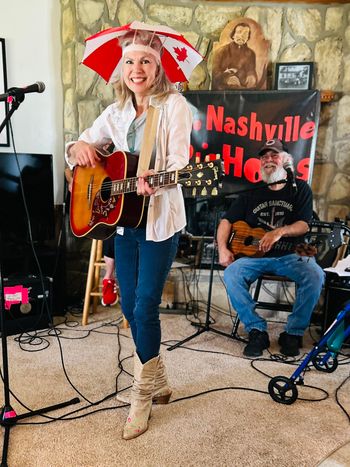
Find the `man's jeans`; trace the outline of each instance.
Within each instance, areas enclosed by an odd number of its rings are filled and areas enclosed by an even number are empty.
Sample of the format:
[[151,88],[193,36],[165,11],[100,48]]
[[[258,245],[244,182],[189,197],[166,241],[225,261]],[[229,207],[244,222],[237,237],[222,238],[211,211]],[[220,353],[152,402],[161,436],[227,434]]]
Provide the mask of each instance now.
[[285,329],[287,333],[294,335],[303,335],[305,330],[309,324],[310,318],[313,310],[318,301],[324,280],[325,274],[321,267],[317,264],[314,258],[306,257],[302,257],[296,254],[290,254],[282,257],[264,258],[256,258],[246,257],[238,259],[228,266],[224,272],[224,280],[230,300],[244,325],[247,332],[249,332],[253,329],[257,329],[261,331],[266,331],[267,327],[266,321],[255,312],[255,304],[249,292],[250,285],[259,277],[264,274],[272,274],[286,276],[295,282],[297,287],[296,297],[292,313],[289,315]]
[[179,237],[179,233],[162,242],[146,241],[145,228],[136,229],[124,228],[124,235],[115,235],[115,242],[116,273],[120,290],[122,311],[129,323],[137,352],[143,364],[159,354],[161,334],[159,315],[159,306],[164,285],[172,263],[177,251]]

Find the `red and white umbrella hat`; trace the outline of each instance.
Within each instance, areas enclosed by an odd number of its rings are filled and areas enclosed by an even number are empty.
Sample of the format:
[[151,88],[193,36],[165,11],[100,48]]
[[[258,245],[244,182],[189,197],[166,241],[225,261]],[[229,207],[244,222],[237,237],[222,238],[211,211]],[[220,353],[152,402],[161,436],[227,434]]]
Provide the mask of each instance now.
[[188,81],[193,70],[203,59],[202,55],[180,34],[169,27],[157,25],[151,25],[137,21],[133,22],[120,27],[116,27],[107,29],[89,37],[85,40],[86,46],[83,58],[82,63],[96,72],[108,83],[116,81],[119,76],[118,69],[121,63],[122,51],[119,41],[124,35],[130,31],[144,30],[153,32],[158,36],[162,43],[161,62],[165,72],[169,80],[174,83]]

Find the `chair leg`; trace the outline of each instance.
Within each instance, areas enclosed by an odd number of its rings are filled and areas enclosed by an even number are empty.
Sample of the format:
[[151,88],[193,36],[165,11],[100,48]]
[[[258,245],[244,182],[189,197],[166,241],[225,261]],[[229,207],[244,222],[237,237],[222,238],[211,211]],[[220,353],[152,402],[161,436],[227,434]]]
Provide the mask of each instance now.
[[256,287],[254,293],[253,300],[256,302],[258,302],[260,291],[262,283],[262,277],[259,277],[257,280]]
[[238,328],[240,323],[240,320],[238,314],[236,314],[235,321],[234,319],[233,326],[231,334],[234,337],[238,336],[237,335]]
[[82,321],[82,325],[88,325],[88,319],[90,304],[90,295],[93,287],[94,271],[94,265],[96,256],[97,244],[97,240],[93,239],[91,248],[89,264],[87,277],[86,290],[85,292],[84,303]]
[[92,313],[96,313],[98,302],[99,304],[99,299],[100,293],[99,295],[100,287],[100,280],[101,266],[102,256],[103,242],[102,240],[97,240],[96,255],[95,254],[94,269],[94,277],[93,288],[92,290],[97,293],[97,294],[93,296],[92,305]]

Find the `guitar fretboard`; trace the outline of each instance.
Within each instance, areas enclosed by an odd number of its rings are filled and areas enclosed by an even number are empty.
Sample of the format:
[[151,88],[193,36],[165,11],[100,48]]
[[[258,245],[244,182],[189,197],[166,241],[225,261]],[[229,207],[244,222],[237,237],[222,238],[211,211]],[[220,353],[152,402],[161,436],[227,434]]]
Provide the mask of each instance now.
[[[146,180],[152,188],[157,188],[178,183],[178,171],[174,171],[170,172],[162,172],[146,177]],[[129,193],[137,191],[138,177],[129,178],[112,182],[112,194],[116,195],[124,193]]]

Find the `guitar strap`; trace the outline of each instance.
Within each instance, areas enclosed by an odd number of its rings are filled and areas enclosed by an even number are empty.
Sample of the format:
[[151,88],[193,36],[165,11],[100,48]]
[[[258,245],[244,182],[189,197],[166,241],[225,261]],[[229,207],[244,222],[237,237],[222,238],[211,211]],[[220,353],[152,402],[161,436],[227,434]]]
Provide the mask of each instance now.
[[150,162],[153,149],[155,141],[155,139],[159,117],[159,108],[154,107],[150,106],[147,111],[147,115],[146,119],[145,126],[141,148],[139,158],[137,172],[137,176],[149,169]]

